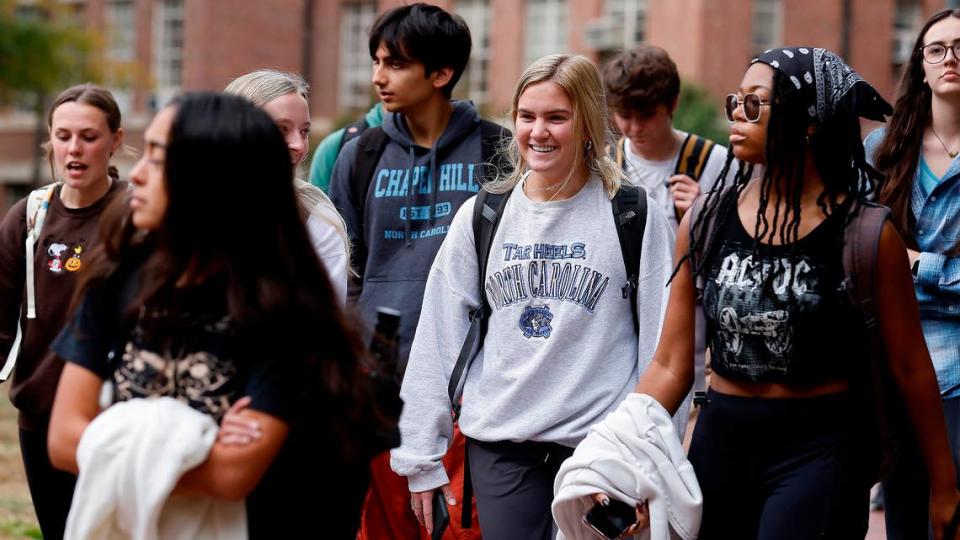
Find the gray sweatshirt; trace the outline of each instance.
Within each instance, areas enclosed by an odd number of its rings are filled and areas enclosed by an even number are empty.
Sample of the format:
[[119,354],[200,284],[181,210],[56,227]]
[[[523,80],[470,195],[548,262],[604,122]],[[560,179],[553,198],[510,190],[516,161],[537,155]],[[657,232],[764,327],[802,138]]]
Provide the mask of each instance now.
[[[632,391],[655,350],[668,295],[667,283],[672,269],[673,232],[659,207],[649,199],[638,290],[639,339],[634,331],[630,306],[620,292],[627,278],[608,197],[599,178],[592,178],[574,197],[562,201],[532,202],[518,184],[508,202],[492,245],[484,288],[492,311],[483,347],[468,373],[459,427],[467,437],[484,441],[546,441],[574,447],[586,436],[590,427],[610,412]],[[407,476],[410,490],[420,492],[449,482],[440,460],[450,444],[453,430],[447,385],[469,327],[468,312],[478,304],[478,268],[471,220],[475,197],[460,207],[429,273],[421,315],[400,395],[405,404],[400,421],[402,444],[391,452],[391,466],[396,473]],[[686,424],[685,406],[677,415]]]

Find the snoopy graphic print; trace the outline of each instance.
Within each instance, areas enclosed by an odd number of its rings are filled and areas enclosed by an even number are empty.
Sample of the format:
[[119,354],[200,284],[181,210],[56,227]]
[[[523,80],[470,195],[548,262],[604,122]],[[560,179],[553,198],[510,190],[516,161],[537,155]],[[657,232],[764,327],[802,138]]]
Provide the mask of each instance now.
[[46,265],[51,273],[58,274],[63,272],[63,263],[62,256],[69,248],[66,244],[55,242],[48,247],[47,252],[49,258]]
[[[56,274],[60,274],[65,271],[71,273],[79,271],[82,267],[81,254],[84,252],[83,241],[75,244],[71,250],[69,243],[56,242],[52,242],[47,249],[48,259],[46,265],[50,272]],[[69,257],[67,257],[69,251]]]

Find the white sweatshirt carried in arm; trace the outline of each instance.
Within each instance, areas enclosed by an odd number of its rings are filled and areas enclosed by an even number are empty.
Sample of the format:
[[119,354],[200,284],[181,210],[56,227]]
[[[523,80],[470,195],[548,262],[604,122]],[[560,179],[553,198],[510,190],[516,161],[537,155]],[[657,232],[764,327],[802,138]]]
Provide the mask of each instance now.
[[[563,201],[534,202],[527,198],[520,182],[508,200],[490,251],[484,290],[492,310],[484,345],[467,375],[459,427],[467,437],[484,441],[542,441],[574,447],[587,435],[589,428],[614,409],[633,390],[655,350],[666,305],[672,264],[673,232],[659,207],[648,198],[648,212],[640,266],[638,292],[639,337],[635,334],[630,306],[621,291],[627,278],[609,199],[600,179],[593,176],[575,196]],[[478,270],[472,225],[474,198],[460,206],[428,277],[422,311],[401,390],[404,407],[400,421],[402,444],[391,452],[392,470],[407,477],[411,492],[437,488],[449,481],[440,461],[451,441],[453,429],[447,385],[469,326],[468,312],[479,303]],[[676,414],[678,425],[686,426],[687,406]]]

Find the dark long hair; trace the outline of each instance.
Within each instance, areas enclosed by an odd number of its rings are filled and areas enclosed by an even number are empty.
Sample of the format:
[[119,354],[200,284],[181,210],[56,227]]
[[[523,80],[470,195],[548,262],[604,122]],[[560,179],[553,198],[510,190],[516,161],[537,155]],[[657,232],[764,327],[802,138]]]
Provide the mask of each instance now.
[[[922,149],[924,131],[931,121],[931,89],[924,80],[922,47],[926,33],[935,24],[949,17],[960,18],[960,9],[945,9],[934,14],[922,27],[917,37],[907,65],[903,71],[899,87],[899,93],[889,125],[874,157],[874,161],[878,169],[887,175],[886,185],[880,192],[880,202],[891,209],[893,221],[908,247],[918,249],[916,241],[911,231],[914,219],[910,204],[912,186]],[[951,251],[951,255],[960,254],[960,241]]]
[[[843,204],[852,203],[845,220],[844,227],[852,220],[859,208],[859,202],[873,194],[882,176],[866,163],[858,118],[853,115],[837,115],[824,121],[808,136],[811,123],[807,105],[789,78],[778,70],[774,70],[772,95],[765,147],[765,168],[760,184],[760,200],[754,228],[754,253],[762,242],[778,240],[780,244],[795,246],[799,233],[803,187],[807,149],[812,152],[813,162],[824,184],[824,189],[818,197],[817,204],[825,214],[831,214]],[[679,262],[689,260],[698,283],[704,281],[719,240],[716,236],[707,239],[710,228],[707,224],[716,220],[713,230],[721,230],[752,176],[754,165],[741,162],[731,189],[727,189],[726,176],[735,158],[731,149],[714,188],[707,194],[703,208],[692,227],[689,255]],[[772,202],[775,209],[773,220],[767,218],[767,209]],[[777,274],[777,268],[764,278],[768,285]],[[837,245],[842,246],[841,234]]]
[[333,429],[347,456],[362,455],[366,435],[383,427],[362,360],[362,345],[345,320],[323,267],[311,245],[297,207],[288,150],[272,118],[244,98],[222,94],[187,94],[170,105],[177,109],[168,138],[165,162],[165,188],[169,203],[160,228],[146,235],[134,229],[126,206],[113,205],[101,226],[103,248],[93,255],[85,286],[95,287],[107,280],[123,262],[143,256],[139,294],[126,311],[129,318],[142,307],[161,303],[185,276],[192,282],[218,276],[225,278],[228,311],[238,338],[253,357],[264,355],[281,363],[284,384],[295,393],[298,410],[307,416],[305,422],[319,420]]

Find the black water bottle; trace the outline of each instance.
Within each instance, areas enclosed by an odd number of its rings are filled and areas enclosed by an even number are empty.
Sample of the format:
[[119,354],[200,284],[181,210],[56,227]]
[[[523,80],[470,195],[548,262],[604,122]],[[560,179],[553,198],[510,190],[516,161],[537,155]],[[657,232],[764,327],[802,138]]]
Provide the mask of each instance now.
[[399,311],[384,307],[377,307],[377,320],[370,344],[370,352],[377,375],[392,379],[399,385],[398,368],[398,359],[399,353],[398,334],[401,315]]
[[386,417],[394,422],[398,420],[402,409],[402,402],[399,395],[402,376],[398,365],[399,355],[399,343],[398,334],[401,316],[400,311],[380,306],[377,310],[377,320],[369,347],[372,364],[371,376],[381,411]]

